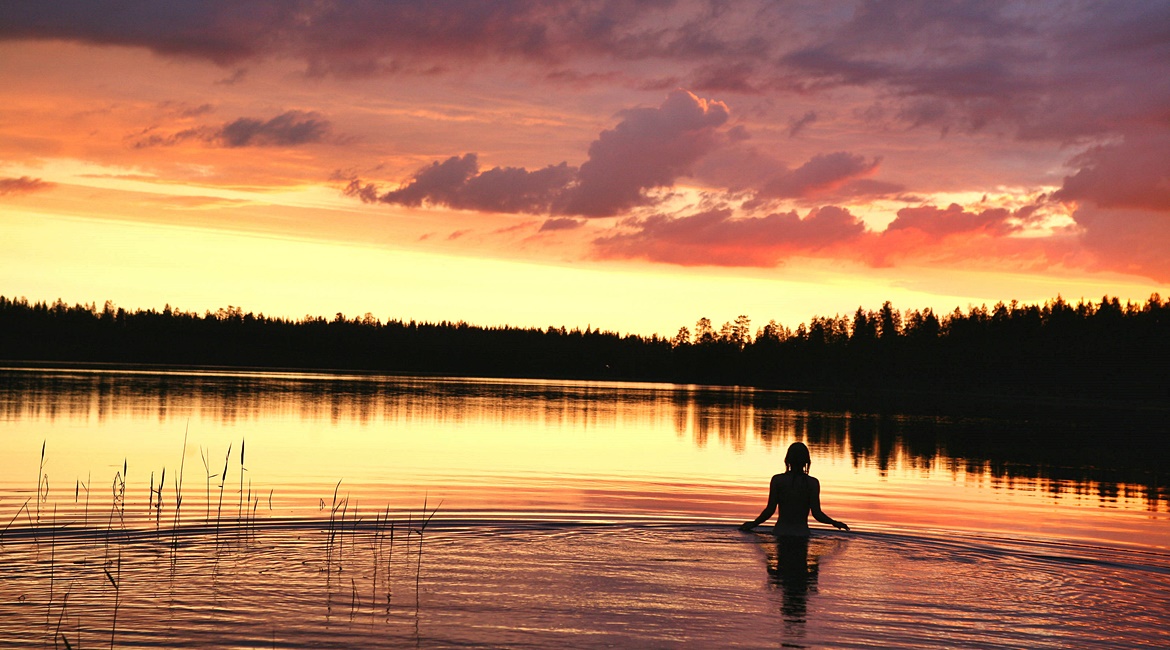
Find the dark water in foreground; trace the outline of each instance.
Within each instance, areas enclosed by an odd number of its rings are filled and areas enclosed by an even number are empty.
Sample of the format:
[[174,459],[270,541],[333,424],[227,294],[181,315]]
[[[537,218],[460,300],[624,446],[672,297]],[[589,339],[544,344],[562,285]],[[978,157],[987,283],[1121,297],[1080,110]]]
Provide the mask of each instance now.
[[391,546],[388,528],[377,532],[370,525],[331,536],[318,522],[240,530],[202,531],[180,535],[177,548],[146,533],[106,544],[101,531],[76,531],[51,539],[6,539],[0,563],[4,587],[0,632],[5,647],[106,647],[134,647],[266,647],[295,648],[504,646],[509,647],[996,647],[1000,648],[1165,647],[1170,641],[1165,621],[1170,605],[1170,557],[1119,552],[1105,548],[972,537],[920,537],[883,533],[818,533],[794,564],[770,536],[740,533],[727,526],[632,523],[596,526],[453,521],[429,525],[421,541],[398,526]]
[[[869,414],[812,406],[803,396],[762,391],[652,385],[247,373],[0,370],[0,647],[599,647],[1170,647],[1170,501],[1159,471],[1166,466],[1165,423],[1128,415],[1084,416]],[[773,537],[734,529],[762,507],[767,483],[793,439],[809,443],[827,512],[855,527],[852,534],[818,528],[807,548],[778,547]]]

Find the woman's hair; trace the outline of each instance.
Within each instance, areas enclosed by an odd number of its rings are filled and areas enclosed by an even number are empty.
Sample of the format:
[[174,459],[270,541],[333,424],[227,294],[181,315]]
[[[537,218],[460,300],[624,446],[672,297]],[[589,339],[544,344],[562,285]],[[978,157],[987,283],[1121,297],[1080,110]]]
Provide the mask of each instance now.
[[784,461],[785,465],[788,470],[798,469],[804,473],[808,473],[811,463],[811,457],[808,447],[802,442],[793,442],[788,449]]

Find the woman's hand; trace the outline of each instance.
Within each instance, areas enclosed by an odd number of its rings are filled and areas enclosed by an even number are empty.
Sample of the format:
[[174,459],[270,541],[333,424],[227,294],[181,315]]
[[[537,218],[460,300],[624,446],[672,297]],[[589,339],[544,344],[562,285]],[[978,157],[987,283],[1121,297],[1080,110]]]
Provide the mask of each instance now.
[[745,532],[751,532],[755,528],[757,524],[753,521],[749,521],[744,523],[739,526],[739,530]]
[[849,526],[843,522],[839,521],[834,521],[833,524],[836,528],[841,529],[848,531],[850,530]]

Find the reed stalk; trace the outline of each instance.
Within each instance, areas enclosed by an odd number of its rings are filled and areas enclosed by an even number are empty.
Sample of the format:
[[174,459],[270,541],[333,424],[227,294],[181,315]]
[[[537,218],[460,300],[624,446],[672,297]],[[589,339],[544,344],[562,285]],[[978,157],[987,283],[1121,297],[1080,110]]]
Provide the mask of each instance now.
[[42,487],[42,481],[48,477],[43,477],[45,452],[47,444],[47,439],[43,440],[38,471],[36,514],[36,522],[39,527],[41,517],[40,514]]
[[333,547],[336,535],[336,523],[335,519],[338,508],[337,499],[338,491],[342,480],[339,480],[335,487],[333,495],[333,499],[330,510],[329,525],[329,531],[326,558],[326,562],[327,572],[331,570],[333,551]]
[[175,490],[175,507],[172,530],[172,548],[177,548],[177,538],[182,498],[182,485],[184,476],[185,462],[185,453],[189,428],[189,421],[185,430],[183,446],[182,450],[179,475],[176,479]]
[[245,446],[246,440],[242,439],[241,443],[240,468],[239,493],[239,498],[237,520],[237,524],[241,524],[243,512],[242,508],[244,493],[244,480],[245,464]]
[[253,503],[252,516],[251,514],[252,530],[252,541],[254,545],[256,542],[256,510],[258,506],[259,500],[258,496]]
[[226,482],[226,474],[229,462],[231,449],[231,445],[230,442],[225,458],[225,464],[224,469],[220,477],[221,481],[219,487],[219,499],[217,507],[216,532],[216,539],[217,547],[219,542],[220,524],[222,508],[222,503],[224,483]]
[[29,497],[21,506],[10,521],[0,533],[0,539],[2,539],[3,535],[19,517],[22,511],[24,512],[29,519],[30,527],[32,523],[32,516],[27,506],[28,502],[33,498]]
[[339,571],[343,570],[342,563],[344,544],[344,532],[346,512],[348,507],[348,495],[339,505],[341,509],[340,519],[338,528],[337,539],[337,564]]
[[390,524],[390,531],[389,550],[387,558],[387,607],[389,608],[392,598],[392,585],[391,580],[393,555],[395,536],[395,520],[391,519]]
[[61,626],[66,612],[68,600],[72,589],[72,584],[71,582],[62,602],[60,612],[54,633],[54,646],[59,638],[64,644],[67,650],[70,650],[72,647],[66,636],[61,633]]
[[210,472],[208,457],[204,452],[203,448],[201,446],[200,449],[201,459],[205,468],[206,482],[205,507],[205,524],[210,524],[210,480],[215,477]]
[[118,515],[122,528],[125,529],[124,508],[126,482],[125,477],[128,470],[128,462],[125,458],[122,473],[116,473],[111,485],[112,495],[112,504],[105,537],[104,559],[108,561],[108,554],[110,535],[112,531],[114,516]]
[[424,504],[422,514],[426,517],[420,525],[417,531],[419,538],[418,554],[416,568],[416,610],[418,605],[418,597],[421,578],[421,567],[423,555],[423,542],[425,529],[438,510],[442,506],[442,500],[429,515],[426,514],[427,508],[427,496],[424,494]]
[[164,508],[164,497],[165,475],[165,466],[161,472],[156,502],[156,511],[155,515],[156,523],[156,534],[159,532],[161,524],[161,514]]

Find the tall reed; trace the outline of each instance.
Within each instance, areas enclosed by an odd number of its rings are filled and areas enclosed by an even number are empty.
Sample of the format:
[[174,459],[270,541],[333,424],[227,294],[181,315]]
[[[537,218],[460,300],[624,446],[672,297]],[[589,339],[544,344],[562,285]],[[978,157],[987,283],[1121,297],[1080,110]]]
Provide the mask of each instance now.
[[243,483],[245,468],[245,446],[246,440],[242,439],[240,451],[240,470],[239,493],[239,498],[237,520],[237,526],[242,522],[243,509],[242,509],[244,493]]
[[[38,470],[38,476],[36,501],[36,522],[39,527],[41,519],[40,511],[41,507],[42,491],[42,481],[47,482],[47,475],[44,475],[44,464],[47,439],[43,441],[40,456],[40,464]],[[47,497],[47,488],[46,495]]]
[[208,462],[209,449],[206,454],[201,446],[200,448],[201,459],[205,468],[206,482],[205,507],[205,525],[210,523],[210,480],[216,477],[210,473],[209,460]]
[[186,430],[185,428],[183,445],[182,449],[179,474],[176,478],[175,487],[175,506],[172,530],[172,540],[171,544],[172,548],[177,548],[177,538],[182,500],[182,486],[185,468],[185,453],[189,429],[189,419]]
[[111,485],[112,495],[112,501],[110,515],[108,520],[105,538],[104,560],[108,560],[109,556],[109,544],[110,538],[113,528],[113,522],[116,514],[123,530],[125,530],[125,521],[124,512],[125,502],[126,476],[128,472],[128,460],[124,458],[124,463],[122,472],[116,473]]
[[231,447],[231,443],[230,442],[225,458],[225,463],[223,472],[220,476],[221,480],[219,487],[219,499],[217,507],[217,514],[215,531],[216,533],[216,542],[218,546],[219,541],[220,523],[222,507],[223,490],[230,457]]
[[[62,601],[59,615],[54,632],[54,645],[56,645],[57,639],[61,639],[67,650],[71,650],[72,646],[69,642],[67,637],[61,632],[61,627],[67,610],[68,602],[72,589],[72,582],[71,582]],[[80,647],[80,638],[78,644]]]
[[423,540],[426,527],[437,512],[443,503],[442,500],[428,516],[426,512],[428,495],[424,495],[424,503],[422,513],[425,518],[420,525],[416,532],[419,537],[419,543],[416,570],[416,582],[415,586],[416,598],[416,610],[418,606],[418,598],[421,575],[421,569],[423,553]]

